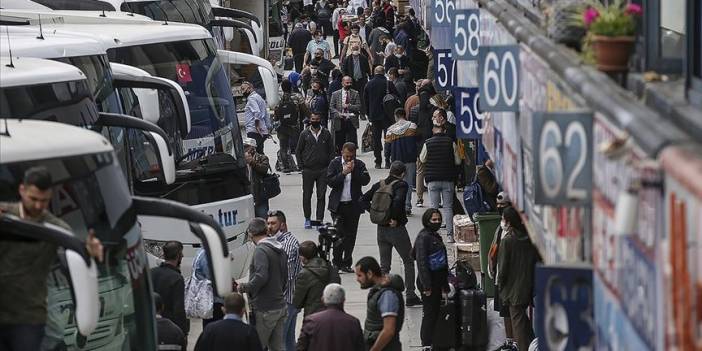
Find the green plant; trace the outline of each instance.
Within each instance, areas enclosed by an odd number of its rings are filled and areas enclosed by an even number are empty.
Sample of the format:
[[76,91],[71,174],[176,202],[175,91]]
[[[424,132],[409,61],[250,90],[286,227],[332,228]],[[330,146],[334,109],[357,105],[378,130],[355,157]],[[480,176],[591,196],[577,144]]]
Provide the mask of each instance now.
[[589,34],[612,37],[621,36],[633,36],[636,32],[636,22],[635,18],[642,13],[642,9],[640,5],[627,2],[623,0],[611,0],[604,4],[600,1],[596,0],[586,0],[574,20],[582,26],[587,29]]

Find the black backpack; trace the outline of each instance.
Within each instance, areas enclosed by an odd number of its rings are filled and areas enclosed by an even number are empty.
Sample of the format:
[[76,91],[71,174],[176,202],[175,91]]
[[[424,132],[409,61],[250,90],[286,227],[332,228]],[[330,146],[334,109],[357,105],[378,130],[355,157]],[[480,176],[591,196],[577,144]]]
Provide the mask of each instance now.
[[386,122],[391,124],[394,123],[395,118],[394,117],[394,112],[396,109],[401,107],[401,105],[398,97],[390,92],[389,87],[391,83],[388,81],[386,85],[386,93],[382,101],[383,110],[386,118]]
[[478,286],[477,277],[474,270],[470,264],[466,261],[458,260],[455,264],[455,268],[456,276],[458,283],[458,289],[463,290],[468,290],[477,289]]
[[282,98],[278,105],[275,109],[275,114],[276,118],[280,121],[282,125],[293,127],[298,125],[299,113],[299,108],[293,100],[290,95],[286,94]]

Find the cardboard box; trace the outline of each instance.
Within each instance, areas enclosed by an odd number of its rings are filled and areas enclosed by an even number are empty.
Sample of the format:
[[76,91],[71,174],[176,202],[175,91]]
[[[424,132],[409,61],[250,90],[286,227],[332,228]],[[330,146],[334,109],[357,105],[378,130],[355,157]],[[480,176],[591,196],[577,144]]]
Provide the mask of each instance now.
[[465,243],[471,243],[479,241],[479,232],[476,224],[472,221],[468,215],[457,215],[453,217],[454,231],[454,238],[456,242]]

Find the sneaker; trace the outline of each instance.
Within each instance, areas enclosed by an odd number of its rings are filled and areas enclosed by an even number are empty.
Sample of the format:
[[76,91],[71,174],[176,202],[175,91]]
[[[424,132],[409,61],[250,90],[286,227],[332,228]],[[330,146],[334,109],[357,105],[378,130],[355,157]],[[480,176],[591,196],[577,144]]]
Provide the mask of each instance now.
[[423,207],[423,201],[417,201],[417,203],[415,205],[416,207],[421,208]]
[[406,209],[406,216],[412,216],[412,212],[411,209]]
[[409,307],[414,306],[421,305],[422,303],[421,299],[416,295],[414,294],[410,294],[412,295],[407,295],[405,301],[405,305]]
[[390,169],[390,161],[388,160],[385,161],[385,167],[383,168],[387,169]]
[[306,217],[304,224],[304,229],[312,229],[311,220],[307,218]]
[[447,235],[447,243],[455,243],[455,241],[453,235]]

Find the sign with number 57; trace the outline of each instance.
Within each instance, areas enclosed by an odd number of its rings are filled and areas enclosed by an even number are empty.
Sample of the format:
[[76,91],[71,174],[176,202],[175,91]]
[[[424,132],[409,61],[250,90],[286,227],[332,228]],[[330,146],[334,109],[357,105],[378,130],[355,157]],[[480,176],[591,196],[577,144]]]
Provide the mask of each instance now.
[[592,169],[593,149],[592,140],[593,118],[592,113],[584,112],[556,112],[552,113],[535,112],[532,119],[533,137],[532,143],[534,151],[533,158],[535,204],[544,205],[578,206],[589,205],[592,200]]
[[455,112],[457,126],[456,131],[457,137],[463,139],[479,139],[484,131],[483,121],[484,115],[480,111],[478,107],[479,93],[478,87],[464,88],[457,87],[453,89],[453,94],[455,102]]
[[434,74],[437,85],[437,90],[441,91],[448,90],[455,86],[457,75],[457,67],[456,62],[452,59],[451,50],[449,49],[442,50],[434,50]]

